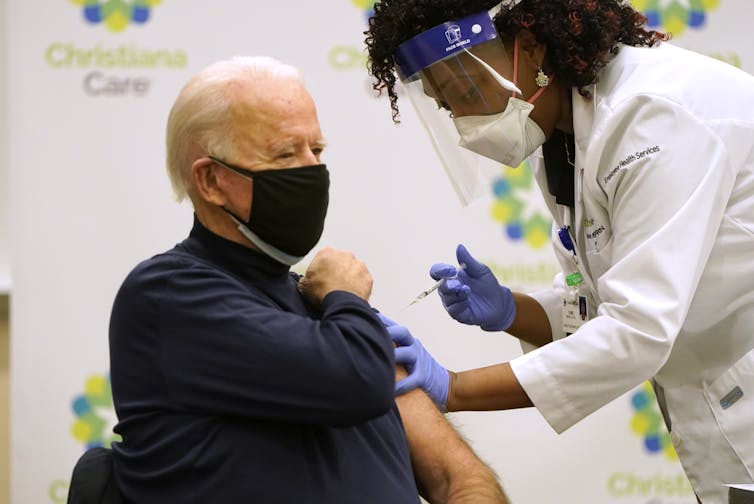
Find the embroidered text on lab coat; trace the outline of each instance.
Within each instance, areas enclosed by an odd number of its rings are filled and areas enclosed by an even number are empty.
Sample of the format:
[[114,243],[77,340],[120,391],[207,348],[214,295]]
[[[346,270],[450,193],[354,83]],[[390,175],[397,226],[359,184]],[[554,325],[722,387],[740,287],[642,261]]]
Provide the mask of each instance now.
[[660,152],[659,144],[633,153],[619,161],[617,165],[607,174],[603,177],[603,183],[606,184],[622,169],[626,167],[635,161],[642,159],[647,156],[653,154]]

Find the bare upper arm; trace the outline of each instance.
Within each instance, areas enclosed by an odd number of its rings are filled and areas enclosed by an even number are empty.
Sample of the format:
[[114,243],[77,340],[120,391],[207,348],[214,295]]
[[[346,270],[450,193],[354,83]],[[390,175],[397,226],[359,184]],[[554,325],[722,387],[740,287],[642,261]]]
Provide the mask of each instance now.
[[[437,408],[429,397],[420,389],[415,389],[405,394],[399,395],[396,399],[408,440],[415,479],[423,497],[432,503],[504,504],[508,502],[493,471],[477,457],[471,448]],[[406,373],[401,366],[397,368],[396,379],[405,377]]]

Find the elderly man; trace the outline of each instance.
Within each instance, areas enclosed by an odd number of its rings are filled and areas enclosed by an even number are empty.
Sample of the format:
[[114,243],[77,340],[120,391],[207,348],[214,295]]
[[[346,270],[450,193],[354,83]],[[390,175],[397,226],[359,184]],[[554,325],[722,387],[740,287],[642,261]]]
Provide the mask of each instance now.
[[309,252],[320,238],[328,203],[329,174],[321,159],[324,143],[314,104],[295,69],[270,58],[236,58],[209,66],[186,83],[171,111],[167,126],[168,171],[178,200],[188,196],[194,206],[194,225],[189,237],[171,250],[140,263],[125,280],[115,299],[110,324],[111,380],[122,442],[113,444],[116,478],[126,498],[133,502],[386,504],[419,503],[419,492],[432,502],[501,503],[506,500],[492,471],[477,458],[421,390],[394,400],[395,370],[392,343],[375,310],[368,303],[373,280],[365,264],[348,252],[325,248],[314,257],[303,278],[288,269]]

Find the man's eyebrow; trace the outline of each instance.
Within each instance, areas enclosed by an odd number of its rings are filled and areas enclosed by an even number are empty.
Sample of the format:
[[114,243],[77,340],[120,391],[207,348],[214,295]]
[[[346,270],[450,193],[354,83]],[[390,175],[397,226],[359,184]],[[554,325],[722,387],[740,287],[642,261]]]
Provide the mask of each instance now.
[[291,140],[287,141],[285,140],[278,143],[275,143],[269,146],[269,151],[272,156],[275,156],[288,153],[296,152],[303,147],[309,149],[313,147],[324,149],[328,144],[327,139],[321,138],[310,142],[305,140]]
[[273,141],[268,143],[268,148],[271,153],[278,154],[283,153],[287,151],[294,151],[298,145],[297,142],[290,140],[284,140],[276,139]]

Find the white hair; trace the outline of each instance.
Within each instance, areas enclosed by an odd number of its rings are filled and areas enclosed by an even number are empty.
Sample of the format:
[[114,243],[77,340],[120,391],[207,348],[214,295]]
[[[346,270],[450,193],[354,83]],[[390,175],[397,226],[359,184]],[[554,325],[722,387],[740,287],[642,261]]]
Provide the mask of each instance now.
[[192,163],[200,156],[210,154],[215,156],[231,158],[235,157],[235,133],[232,121],[231,109],[233,105],[232,84],[238,82],[251,83],[263,77],[277,79],[292,79],[303,83],[300,72],[294,67],[267,56],[237,56],[230,59],[216,62],[205,68],[191,78],[182,89],[172,107],[168,118],[166,135],[167,153],[167,169],[176,199],[180,202],[187,196],[190,185],[190,171]]

